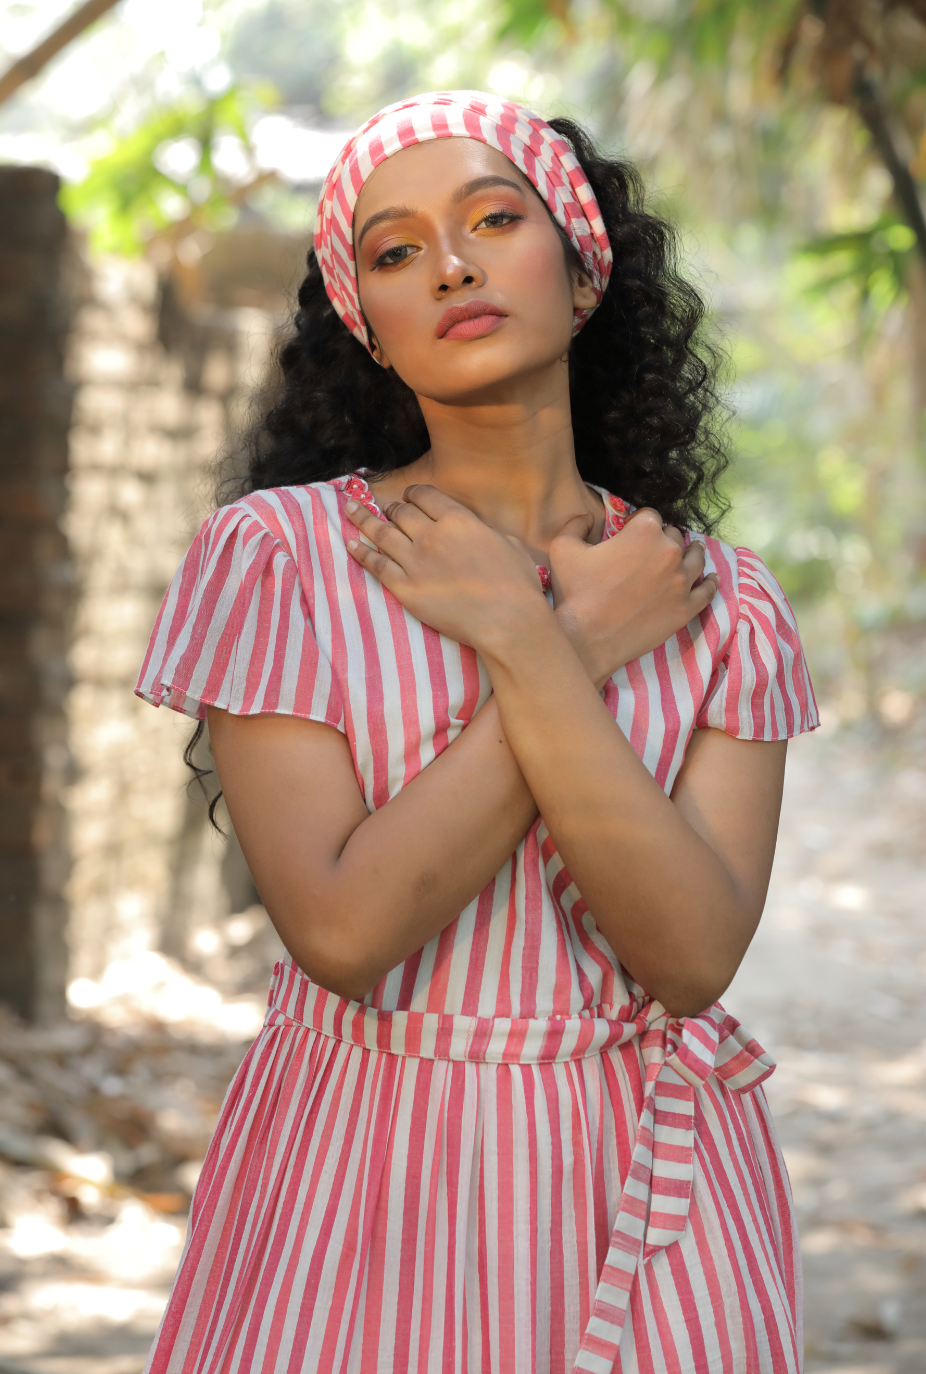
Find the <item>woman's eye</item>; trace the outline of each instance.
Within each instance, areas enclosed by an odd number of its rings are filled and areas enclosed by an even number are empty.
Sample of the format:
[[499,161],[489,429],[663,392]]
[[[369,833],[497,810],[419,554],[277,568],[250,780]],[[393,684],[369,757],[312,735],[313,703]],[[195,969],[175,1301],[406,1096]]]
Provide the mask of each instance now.
[[523,219],[523,216],[512,211],[506,210],[499,210],[487,214],[479,221],[479,225],[491,228],[501,227],[508,223]]
[[396,265],[406,260],[415,250],[413,245],[407,244],[399,244],[388,248],[375,259],[373,265],[375,267]]

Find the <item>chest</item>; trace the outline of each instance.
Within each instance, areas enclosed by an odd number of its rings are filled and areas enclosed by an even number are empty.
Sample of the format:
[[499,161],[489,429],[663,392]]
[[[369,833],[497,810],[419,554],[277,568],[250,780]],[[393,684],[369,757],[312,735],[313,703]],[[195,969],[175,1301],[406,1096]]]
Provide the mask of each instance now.
[[[383,805],[455,740],[492,693],[488,673],[474,650],[444,637],[406,612],[396,599],[352,560],[336,536],[330,546],[344,551],[333,558],[323,597],[314,597],[313,629],[320,648],[330,661],[344,704],[346,730],[366,803],[371,810]],[[606,685],[605,704],[643,762],[666,792],[672,788],[729,628],[723,597],[717,604],[653,652],[621,668]]]

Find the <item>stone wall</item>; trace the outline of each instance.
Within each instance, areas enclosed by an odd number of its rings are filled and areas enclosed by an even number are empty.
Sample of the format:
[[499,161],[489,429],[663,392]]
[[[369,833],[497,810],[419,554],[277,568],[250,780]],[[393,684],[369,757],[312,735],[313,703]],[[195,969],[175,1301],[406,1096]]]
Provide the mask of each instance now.
[[[0,999],[27,1018],[47,1020],[63,1012],[68,982],[97,980],[120,962],[156,951],[239,991],[250,978],[265,985],[266,967],[279,950],[234,837],[220,838],[209,828],[204,797],[181,758],[193,722],[139,702],[133,689],[164,590],[201,522],[213,507],[217,460],[242,422],[248,395],[262,379],[273,334],[289,303],[306,248],[301,236],[278,235],[254,223],[222,239],[204,241],[198,263],[189,255],[167,275],[150,261],[90,260],[68,230],[56,202],[58,178],[34,168],[0,168]],[[197,762],[209,767],[208,739],[198,745]]]
[[[260,373],[274,321],[255,309],[184,308],[150,263],[111,260],[85,272],[69,341],[67,370],[75,389],[65,526],[79,587],[70,657],[74,682],[66,705],[75,779],[66,792],[72,866],[69,888],[70,978],[98,978],[109,963],[154,948],[186,962],[194,955],[196,929],[251,905],[257,898],[238,849],[210,831],[201,790],[181,759],[193,722],[137,700],[133,688],[163,593],[193,535],[213,505],[214,467],[244,390]],[[208,765],[207,747],[199,756]]]
[[62,364],[68,320],[66,283],[65,224],[56,202],[58,177],[40,169],[0,167],[0,949],[0,997],[26,1016],[48,1018],[62,1010],[66,959],[67,813],[62,800],[69,773],[66,706],[68,679],[66,652],[74,588],[74,569],[60,519],[64,508],[72,386],[66,381]]

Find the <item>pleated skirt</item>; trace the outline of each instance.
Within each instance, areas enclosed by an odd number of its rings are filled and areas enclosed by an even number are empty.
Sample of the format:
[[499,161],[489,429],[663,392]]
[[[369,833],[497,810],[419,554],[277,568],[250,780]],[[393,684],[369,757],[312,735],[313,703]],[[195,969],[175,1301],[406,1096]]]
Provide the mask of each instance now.
[[[579,1018],[559,1019],[551,1041],[550,1024],[505,1023],[503,1049],[493,1054],[493,1024],[482,1037],[461,1017],[380,1012],[327,994],[289,962],[276,966],[267,1020],[229,1089],[193,1202],[187,1245],[145,1374],[572,1374],[592,1311],[625,1189],[636,1175],[647,1076],[640,1036],[607,1031],[602,1046]],[[797,1374],[801,1368],[800,1273],[790,1189],[763,1091],[736,1092],[714,1075],[694,1092],[693,1182],[680,1238],[641,1254],[628,1279],[626,1310],[614,1357],[588,1357],[582,1368],[645,1374]]]

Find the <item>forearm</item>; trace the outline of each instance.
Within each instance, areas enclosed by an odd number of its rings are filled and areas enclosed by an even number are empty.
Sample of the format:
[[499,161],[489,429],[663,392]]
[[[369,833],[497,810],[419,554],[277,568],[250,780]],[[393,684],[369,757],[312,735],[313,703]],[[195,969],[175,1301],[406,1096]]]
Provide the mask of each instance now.
[[[478,895],[510,857],[536,818],[536,806],[501,729],[496,705],[491,699],[453,744],[381,808],[367,816],[362,805],[344,840],[324,857],[307,847],[295,806],[285,808],[292,837],[280,833],[280,821],[254,803],[252,786],[249,805],[256,814],[240,827],[234,798],[229,797],[230,811],[261,895],[284,942],[299,964],[319,983],[345,996],[361,999],[385,974],[433,938]],[[234,767],[229,758],[221,778]]]
[[521,625],[484,652],[505,734],[559,852],[608,943],[637,980],[675,1012],[699,1010],[724,989],[753,933],[754,922],[728,868],[651,776],[614,721],[552,614]]

